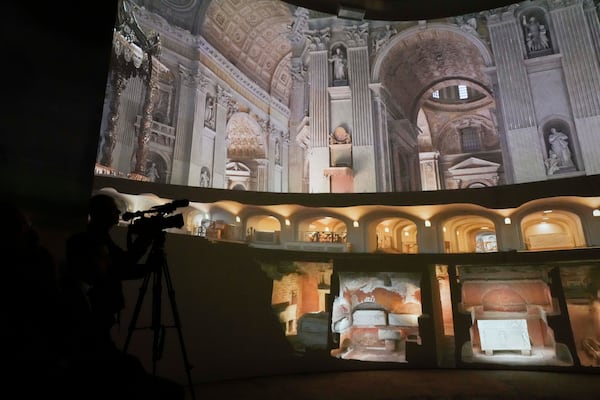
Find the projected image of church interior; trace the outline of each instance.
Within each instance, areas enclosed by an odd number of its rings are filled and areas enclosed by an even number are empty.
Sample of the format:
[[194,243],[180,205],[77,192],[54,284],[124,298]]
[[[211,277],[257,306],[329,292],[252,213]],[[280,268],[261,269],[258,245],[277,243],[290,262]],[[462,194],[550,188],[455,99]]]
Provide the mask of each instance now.
[[[321,360],[305,369],[341,368],[339,363],[361,362],[409,367],[596,369],[600,364],[600,265],[595,250],[600,244],[600,197],[588,183],[600,176],[600,100],[600,24],[596,6],[587,1],[555,2],[522,2],[495,9],[428,20],[395,21],[346,19],[275,0],[252,1],[220,0],[197,2],[187,8],[161,0],[119,0],[96,160],[93,192],[113,196],[123,211],[147,210],[180,198],[190,202],[176,211],[183,215],[184,226],[167,230],[182,259],[201,246],[222,255],[232,246],[259,263],[262,276],[268,278],[269,311],[279,329],[261,336],[283,338],[295,360]],[[120,221],[119,229],[125,232],[131,221]],[[187,302],[198,300],[189,288]],[[178,271],[190,278],[195,272]]]

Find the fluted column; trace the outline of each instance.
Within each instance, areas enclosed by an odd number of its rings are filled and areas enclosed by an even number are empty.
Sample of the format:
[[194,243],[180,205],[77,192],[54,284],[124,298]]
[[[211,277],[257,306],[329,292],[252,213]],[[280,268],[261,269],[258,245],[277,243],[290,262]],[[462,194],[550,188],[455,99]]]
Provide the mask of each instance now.
[[598,12],[597,8],[592,0],[584,0],[584,10],[587,21],[588,26],[590,30],[591,39],[594,46],[596,58],[600,63],[600,24]]
[[309,155],[310,163],[310,191],[315,193],[328,192],[330,190],[328,181],[324,178],[323,171],[329,167],[328,143],[329,125],[329,108],[327,86],[328,88],[328,54],[327,50],[318,50],[310,53],[310,105],[309,109],[310,129],[310,151]]
[[526,52],[523,41],[520,23],[516,20],[513,12],[509,11],[502,14],[495,14],[488,17],[488,30],[496,64],[496,69],[499,93],[497,99],[500,103],[503,114],[506,142],[513,166],[513,175],[516,183],[542,180],[546,178],[546,173],[544,168],[543,155],[535,117],[535,112],[530,84],[524,60]]
[[581,2],[574,1],[572,5],[551,10],[554,30],[554,37],[562,56],[562,62],[565,81],[576,128],[576,135],[580,145],[584,166],[587,174],[595,174],[600,173],[600,148],[597,143],[600,129],[600,69],[598,58],[592,36],[593,32],[588,26],[589,18],[586,18]]
[[352,95],[352,119],[354,128],[352,133],[353,139],[353,145],[358,146],[373,145],[373,123],[370,92],[369,87],[369,72],[368,51],[365,45],[360,47],[352,47],[348,49],[348,63],[349,83]]
[[292,59],[292,89],[290,95],[290,118],[289,131],[292,139],[289,143],[289,154],[288,163],[282,164],[288,166],[287,191],[292,192],[302,192],[303,168],[303,161],[304,151],[294,139],[302,127],[301,124],[305,116],[306,84],[304,69],[301,58],[297,57]]
[[369,85],[372,91],[374,108],[373,121],[373,140],[376,175],[376,192],[386,192],[393,191],[390,150],[390,139],[388,130],[386,105],[381,96],[381,83]]
[[368,49],[366,45],[366,40],[360,40],[360,45],[348,48],[348,70],[352,109],[352,143],[354,186],[354,190],[360,192],[374,192],[378,190],[377,182],[385,171],[379,171],[375,163],[375,154],[373,132],[373,121],[371,95],[369,87],[370,79],[370,72],[368,54]]

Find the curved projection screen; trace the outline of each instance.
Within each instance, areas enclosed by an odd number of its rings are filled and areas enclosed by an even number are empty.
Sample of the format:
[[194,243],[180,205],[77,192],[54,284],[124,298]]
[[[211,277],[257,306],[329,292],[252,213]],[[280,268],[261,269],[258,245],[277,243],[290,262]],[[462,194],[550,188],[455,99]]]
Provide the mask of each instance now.
[[427,21],[356,21],[303,9],[281,1],[247,1],[221,0],[194,2],[184,7],[169,2],[134,0],[119,3],[95,174],[194,187],[285,193],[367,193],[445,190],[496,186],[598,174],[600,170],[600,143],[595,137],[600,128],[600,45],[598,13],[580,1],[568,6],[554,5],[551,10],[527,1],[494,10]]

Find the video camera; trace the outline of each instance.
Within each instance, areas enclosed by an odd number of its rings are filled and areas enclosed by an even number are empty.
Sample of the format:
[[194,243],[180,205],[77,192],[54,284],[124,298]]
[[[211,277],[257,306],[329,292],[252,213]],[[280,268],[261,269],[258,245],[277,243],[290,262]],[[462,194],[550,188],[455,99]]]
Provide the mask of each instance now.
[[123,213],[121,217],[124,221],[134,220],[129,227],[130,233],[151,235],[160,231],[170,228],[181,228],[184,224],[183,214],[178,214],[167,216],[167,214],[173,213],[177,208],[189,206],[189,200],[176,200],[166,204],[155,206],[145,211],[127,212]]

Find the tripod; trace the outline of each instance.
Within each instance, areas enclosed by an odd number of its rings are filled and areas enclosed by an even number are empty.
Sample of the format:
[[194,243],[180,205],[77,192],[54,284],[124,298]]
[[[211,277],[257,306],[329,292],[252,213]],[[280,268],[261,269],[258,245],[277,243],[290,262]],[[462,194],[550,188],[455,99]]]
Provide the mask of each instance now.
[[[147,259],[146,266],[149,267],[145,274],[139,290],[138,298],[133,312],[123,350],[126,353],[134,330],[143,328],[137,328],[137,321],[151,278],[152,280],[152,299],[151,326],[146,328],[152,329],[153,333],[152,358],[153,367],[152,374],[156,374],[157,362],[161,359],[164,346],[164,341],[166,332],[165,328],[170,328],[174,327],[177,329],[179,341],[192,399],[195,400],[194,388],[192,384],[191,371],[192,367],[189,362],[184,344],[180,318],[175,300],[175,294],[166,259],[166,255],[164,249],[164,245],[166,238],[165,232],[161,230],[154,240]],[[161,307],[163,290],[163,278],[166,285],[167,292],[170,302],[174,325],[165,326],[161,321],[162,315],[162,311]]]

